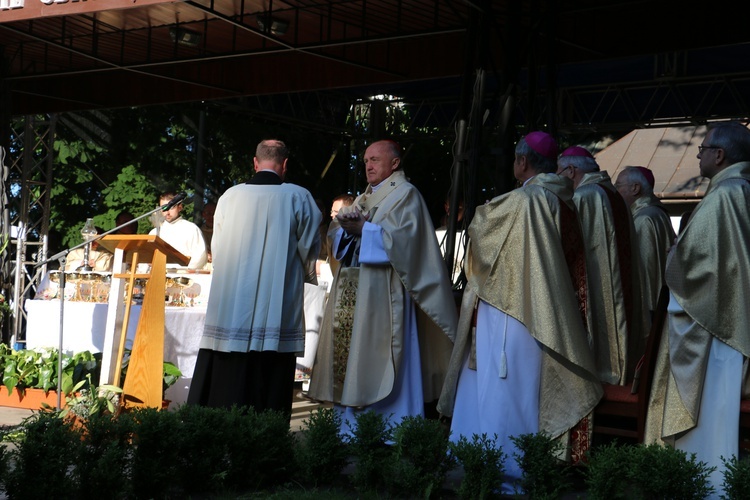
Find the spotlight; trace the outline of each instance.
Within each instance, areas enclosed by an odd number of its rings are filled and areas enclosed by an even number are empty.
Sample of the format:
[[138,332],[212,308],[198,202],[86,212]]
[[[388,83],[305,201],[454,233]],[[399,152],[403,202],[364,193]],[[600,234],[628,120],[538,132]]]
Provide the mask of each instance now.
[[169,29],[171,40],[177,44],[189,47],[195,47],[199,45],[201,40],[201,35],[200,33],[183,28],[173,27]]
[[274,35],[279,36],[283,36],[286,32],[289,26],[287,21],[275,18],[266,13],[262,13],[257,15],[257,23],[260,29],[265,32],[269,32]]

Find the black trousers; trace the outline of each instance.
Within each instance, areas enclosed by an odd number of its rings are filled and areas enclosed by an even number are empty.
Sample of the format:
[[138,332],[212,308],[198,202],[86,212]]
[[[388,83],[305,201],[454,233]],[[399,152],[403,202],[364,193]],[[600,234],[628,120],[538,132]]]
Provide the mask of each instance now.
[[268,409],[285,412],[291,416],[296,360],[296,354],[271,351],[240,353],[229,353],[200,349],[197,357],[195,369],[188,397],[187,403],[213,407],[251,406],[258,412]]

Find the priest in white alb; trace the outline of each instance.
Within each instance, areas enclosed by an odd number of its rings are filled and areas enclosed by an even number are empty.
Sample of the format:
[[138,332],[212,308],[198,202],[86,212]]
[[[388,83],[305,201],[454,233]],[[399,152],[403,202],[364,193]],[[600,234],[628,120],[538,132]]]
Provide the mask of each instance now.
[[304,353],[305,342],[304,299],[304,282],[316,278],[305,274],[319,253],[319,226],[322,216],[311,194],[302,187],[284,182],[288,156],[287,146],[279,140],[264,140],[256,147],[255,174],[249,182],[229,188],[219,199],[216,208],[212,243],[213,273],[204,329],[187,403],[214,407],[251,406],[257,411],[269,409],[291,414],[296,358]]

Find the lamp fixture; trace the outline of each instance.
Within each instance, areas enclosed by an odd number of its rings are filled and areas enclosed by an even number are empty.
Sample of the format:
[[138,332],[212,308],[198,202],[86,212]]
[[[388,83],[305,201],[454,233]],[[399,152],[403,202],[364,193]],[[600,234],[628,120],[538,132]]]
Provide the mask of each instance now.
[[169,29],[171,40],[177,44],[189,47],[195,47],[199,45],[201,40],[201,35],[200,33],[183,28],[177,27],[173,27]]
[[289,26],[289,22],[284,20],[275,18],[267,13],[261,13],[257,15],[257,23],[261,31],[268,32],[276,36],[283,36],[286,32]]

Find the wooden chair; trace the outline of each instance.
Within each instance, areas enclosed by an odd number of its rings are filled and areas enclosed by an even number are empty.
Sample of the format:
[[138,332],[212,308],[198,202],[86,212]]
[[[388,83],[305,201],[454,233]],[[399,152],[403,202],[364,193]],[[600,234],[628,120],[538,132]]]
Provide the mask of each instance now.
[[637,391],[633,393],[631,385],[620,386],[603,383],[604,394],[599,404],[595,407],[593,417],[593,434],[621,437],[631,439],[638,443],[643,443],[648,404],[652,381],[657,361],[658,350],[667,314],[667,307],[669,300],[669,292],[667,286],[662,286],[653,319],[644,354],[639,363],[640,373]]

